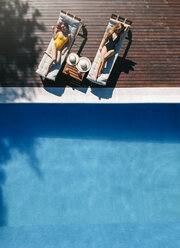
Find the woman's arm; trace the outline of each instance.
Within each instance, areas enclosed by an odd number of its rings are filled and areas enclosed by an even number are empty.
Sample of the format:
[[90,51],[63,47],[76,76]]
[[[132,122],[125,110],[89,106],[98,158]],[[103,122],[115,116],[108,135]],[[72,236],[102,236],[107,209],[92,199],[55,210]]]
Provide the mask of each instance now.
[[56,36],[54,32],[55,28],[56,27],[52,26],[52,36],[55,41],[57,37],[57,34]]
[[109,36],[109,32],[108,31],[106,35],[102,40],[102,41],[100,45],[100,49],[99,47],[100,53],[102,49],[107,41]]
[[107,41],[108,37],[107,37],[103,38],[103,39],[101,43],[99,49],[101,53],[101,51]]
[[106,41],[107,40],[103,39],[100,45],[99,50],[101,51]]

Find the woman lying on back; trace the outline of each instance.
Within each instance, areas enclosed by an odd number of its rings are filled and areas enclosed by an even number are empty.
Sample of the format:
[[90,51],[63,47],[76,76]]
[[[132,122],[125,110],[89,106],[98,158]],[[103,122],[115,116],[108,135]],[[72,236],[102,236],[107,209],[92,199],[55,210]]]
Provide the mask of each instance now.
[[115,51],[116,46],[120,40],[123,33],[126,31],[127,27],[125,28],[124,24],[118,23],[113,26],[113,27],[109,29],[105,37],[102,41],[99,49],[101,53],[101,56],[100,61],[98,65],[96,73],[93,79],[96,81],[97,81],[97,78],[100,77],[101,73],[107,59],[113,55]]
[[[54,42],[52,44],[50,51],[46,51],[45,53],[49,55],[51,57],[51,61],[45,73],[45,77],[48,74],[49,70],[53,63],[54,62],[59,63],[61,58],[61,54],[62,56],[69,47],[70,47],[71,43],[71,35],[67,32],[69,31],[69,27],[67,23],[66,22],[62,22],[56,26],[57,30],[55,34],[55,28],[53,25],[52,30],[52,34]],[[68,42],[68,46],[66,47],[62,50],[62,49],[67,42]]]

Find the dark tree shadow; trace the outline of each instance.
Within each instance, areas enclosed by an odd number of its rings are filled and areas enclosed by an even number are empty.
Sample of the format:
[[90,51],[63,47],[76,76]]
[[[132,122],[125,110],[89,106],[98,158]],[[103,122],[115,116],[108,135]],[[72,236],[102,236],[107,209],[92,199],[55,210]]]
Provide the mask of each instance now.
[[39,161],[36,154],[36,150],[38,149],[35,144],[35,138],[24,135],[19,137],[19,135],[15,135],[14,133],[8,140],[8,145],[10,152],[13,148],[14,149],[18,150],[21,154],[26,154],[28,159],[28,164],[37,176],[41,179],[43,179],[43,176],[41,171],[39,167]]
[[2,188],[6,181],[6,175],[4,169],[5,162],[9,159],[10,159],[10,155],[9,151],[6,147],[2,140],[0,140],[0,227],[2,226],[6,226],[7,224],[7,207],[4,201],[3,191]]
[[21,87],[17,89],[16,87],[1,87],[0,94],[0,98],[2,103],[5,102],[12,102],[10,103],[17,101],[15,100],[19,98],[26,99],[28,101],[32,101],[33,96],[35,96],[36,92],[35,88],[33,87],[28,88],[26,87]]
[[31,137],[18,137],[18,132],[17,135],[14,131],[13,138],[12,136],[4,139],[3,141],[1,137],[0,146],[0,227],[9,225],[8,224],[8,207],[5,202],[4,199],[3,192],[3,188],[5,184],[7,176],[5,172],[4,168],[8,162],[12,157],[11,155],[13,150],[17,150],[19,153],[24,154],[27,156],[28,165],[29,165],[39,179],[43,180],[43,175],[41,170],[39,167],[39,161],[37,157],[36,152],[35,139]]
[[20,0],[8,0],[4,1],[0,1],[0,31],[1,35],[0,44],[0,73],[1,77],[0,86],[14,86],[14,82],[23,83],[24,85],[27,81],[27,75],[34,72],[34,68],[38,61],[39,54],[42,50],[36,46],[38,42],[42,42],[40,38],[36,34],[35,36],[35,31],[40,30],[45,30],[44,25],[37,22],[37,20],[40,15],[39,10],[35,9],[32,10],[32,14],[30,18],[27,15],[30,8],[28,3]]
[[8,224],[8,207],[5,202],[4,199],[3,192],[3,188],[5,184],[7,176],[5,172],[4,168],[8,162],[12,157],[11,155],[13,150],[17,150],[20,154],[25,154],[27,157],[28,164],[34,172],[37,177],[41,180],[43,180],[43,175],[41,170],[39,167],[39,161],[37,157],[36,152],[35,139],[31,137],[18,137],[19,132],[16,135],[15,131],[12,138],[12,136],[4,139],[3,141],[1,136],[0,147],[0,227],[9,225]]
[[[8,116],[8,112],[3,112],[3,104],[0,105],[0,111],[2,119],[6,120],[6,125],[1,125],[0,138],[0,227],[8,225],[8,207],[4,201],[3,188],[5,184],[7,176],[5,172],[5,167],[12,157],[12,151],[15,150],[22,154],[25,154],[27,158],[28,164],[33,171],[36,176],[41,180],[43,180],[43,175],[41,170],[39,166],[39,161],[36,154],[37,146],[36,148],[35,138],[29,133],[30,127],[27,129],[22,126],[23,123],[28,116],[24,117],[21,116],[22,112],[20,111],[19,113],[15,111],[15,118],[20,117],[21,123],[17,126],[12,124],[13,122],[10,116]],[[23,127],[26,131],[24,133]],[[6,116],[5,118],[4,113]]]
[[8,225],[7,224],[7,208],[5,204],[3,198],[4,200],[3,194],[2,187],[6,179],[6,177],[5,173],[1,168],[0,170],[0,227]]

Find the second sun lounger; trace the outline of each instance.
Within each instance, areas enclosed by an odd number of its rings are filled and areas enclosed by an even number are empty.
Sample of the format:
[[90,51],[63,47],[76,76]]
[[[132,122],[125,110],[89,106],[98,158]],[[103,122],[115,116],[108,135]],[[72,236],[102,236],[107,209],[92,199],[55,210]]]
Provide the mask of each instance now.
[[99,50],[98,48],[98,50],[94,60],[92,64],[92,66],[87,77],[87,79],[96,84],[98,84],[104,86],[106,85],[108,79],[114,65],[118,56],[124,40],[126,37],[130,28],[130,26],[132,23],[131,21],[124,19],[126,18],[119,17],[115,15],[112,15],[110,19],[107,27],[103,39],[106,35],[107,31],[117,23],[119,22],[124,24],[125,28],[126,26],[127,28],[121,38],[116,47],[114,54],[109,58],[108,58],[106,63],[102,71],[102,74],[95,82],[93,78],[96,72],[99,62],[101,54]]
[[[78,34],[82,27],[81,19],[77,17],[65,12],[66,11],[61,11],[58,19],[57,24],[63,21],[65,21],[69,26],[69,30],[72,39],[70,48],[61,56],[61,59],[59,63],[53,63],[53,64],[50,69],[48,74],[46,76],[48,79],[55,81],[57,75],[64,61],[74,42]],[[48,55],[49,54],[44,53],[39,65],[37,71],[36,71],[40,76],[45,77],[45,76],[44,74],[47,68],[50,63],[51,59]],[[47,49],[47,53],[49,51],[51,46],[52,42],[54,42],[52,38]]]

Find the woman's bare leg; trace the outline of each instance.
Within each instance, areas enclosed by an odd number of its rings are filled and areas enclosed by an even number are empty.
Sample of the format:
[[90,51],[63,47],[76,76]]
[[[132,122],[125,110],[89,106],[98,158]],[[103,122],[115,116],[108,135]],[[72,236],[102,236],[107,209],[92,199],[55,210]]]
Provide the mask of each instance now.
[[56,63],[59,63],[61,59],[61,51],[59,49],[57,52]]
[[114,50],[112,50],[108,51],[106,54],[105,52],[103,59],[102,57],[102,62],[99,68],[98,72],[98,76],[99,78],[102,72],[103,67],[104,68],[105,63],[109,57],[110,57],[114,54]]
[[56,61],[57,52],[54,42],[52,44],[52,57],[49,65],[48,66],[48,67],[45,73],[45,76],[48,74],[49,70],[53,63],[54,62]]
[[107,53],[107,49],[105,45],[102,49],[101,53],[101,57],[99,63],[97,67],[96,73],[93,79],[96,81],[98,76],[99,69],[101,66],[101,65],[103,62],[104,55]]

